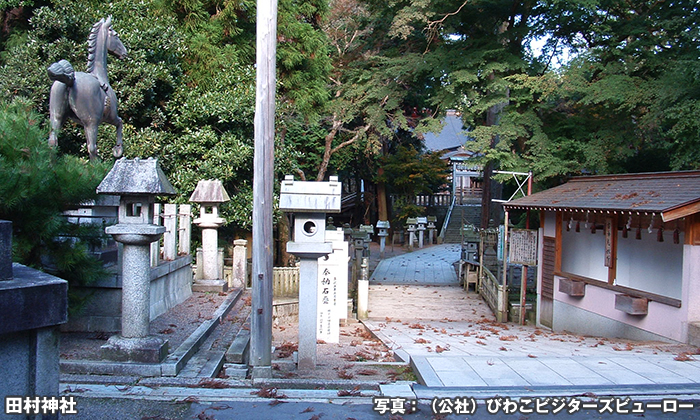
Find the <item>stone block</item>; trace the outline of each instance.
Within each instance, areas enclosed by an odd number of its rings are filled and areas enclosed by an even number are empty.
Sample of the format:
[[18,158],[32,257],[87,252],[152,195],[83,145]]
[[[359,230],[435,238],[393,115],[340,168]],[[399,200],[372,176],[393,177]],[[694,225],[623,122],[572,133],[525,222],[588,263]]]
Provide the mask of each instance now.
[[615,309],[619,310],[631,315],[642,316],[647,315],[648,311],[648,299],[644,298],[636,297],[624,294],[616,294],[615,299]]
[[572,280],[567,278],[561,278],[559,281],[559,291],[573,297],[581,297],[585,296],[585,289],[586,283],[581,281]]
[[42,272],[15,263],[13,266],[14,280],[0,281],[0,328],[0,334],[11,332],[40,328],[62,324],[67,321],[67,293],[68,285],[66,281]]
[[104,359],[124,362],[159,363],[168,355],[168,341],[153,336],[149,336],[141,338],[126,338],[119,335],[111,336],[106,344],[101,347],[101,355]]

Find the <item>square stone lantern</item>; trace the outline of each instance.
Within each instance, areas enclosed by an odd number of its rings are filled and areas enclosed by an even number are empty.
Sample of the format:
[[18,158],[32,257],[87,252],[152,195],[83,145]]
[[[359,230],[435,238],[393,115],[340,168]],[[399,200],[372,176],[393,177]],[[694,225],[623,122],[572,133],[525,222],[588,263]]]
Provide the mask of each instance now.
[[228,288],[228,284],[223,278],[223,253],[218,250],[218,228],[225,223],[225,219],[219,217],[219,206],[223,203],[228,202],[230,198],[220,180],[200,180],[189,200],[200,205],[200,216],[192,222],[202,229],[202,257],[197,262],[199,270],[193,289],[195,291],[225,292]]
[[149,328],[150,318],[150,244],[158,240],[165,231],[164,227],[152,224],[156,196],[176,194],[174,189],[162,171],[156,159],[130,159],[121,158],[115,162],[114,166],[96,189],[99,194],[120,195],[118,224],[105,228],[106,233],[112,235],[116,241],[123,244],[122,259],[122,305],[121,334],[111,337],[102,348],[103,357],[112,360],[157,363],[167,355],[168,342],[150,334]]
[[281,185],[279,209],[285,211],[294,213],[293,241],[287,243],[287,251],[300,258],[299,319],[298,369],[304,370],[316,368],[316,355],[318,315],[318,259],[332,253],[332,242],[326,242],[326,213],[336,213],[341,211],[341,192],[342,186],[337,177],[330,177],[329,182],[295,181],[293,176],[287,175]]

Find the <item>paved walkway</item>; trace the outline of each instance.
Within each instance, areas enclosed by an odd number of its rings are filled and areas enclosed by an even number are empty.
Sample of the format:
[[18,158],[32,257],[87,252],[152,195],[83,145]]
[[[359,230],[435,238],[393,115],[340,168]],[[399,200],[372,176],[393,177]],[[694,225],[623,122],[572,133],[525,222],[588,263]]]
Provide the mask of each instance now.
[[479,392],[493,396],[496,389],[504,395],[521,392],[527,395],[535,390],[556,395],[567,389],[569,394],[594,392],[605,395],[629,395],[631,389],[641,393],[700,394],[700,361],[684,356],[684,352],[697,350],[684,345],[579,336],[565,333],[555,333],[547,329],[496,322],[489,308],[476,293],[466,293],[444,270],[459,258],[459,246],[435,246],[380,262],[373,276],[369,302],[370,318],[364,323],[400,357],[410,361],[422,385],[412,387],[414,393],[459,395],[467,393],[477,396]]
[[458,280],[453,264],[460,259],[460,244],[444,244],[427,247],[390,258],[381,261],[370,278],[370,284],[457,284]]

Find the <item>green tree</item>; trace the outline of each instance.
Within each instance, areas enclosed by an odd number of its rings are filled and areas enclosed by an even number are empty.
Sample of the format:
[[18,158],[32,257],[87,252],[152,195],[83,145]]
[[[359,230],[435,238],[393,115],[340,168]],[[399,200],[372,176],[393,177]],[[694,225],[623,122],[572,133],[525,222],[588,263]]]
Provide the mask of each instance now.
[[[87,164],[86,160],[67,155],[58,156],[55,150],[50,148],[46,141],[47,134],[46,119],[32,110],[32,103],[17,100],[9,104],[0,102],[0,187],[0,219],[9,220],[13,222],[13,259],[23,264],[41,269],[68,281],[70,286],[90,284],[106,274],[101,262],[89,252],[90,247],[99,243],[104,239],[103,226],[79,226],[69,223],[61,213],[96,197],[96,188],[107,172],[107,164]],[[70,307],[75,310],[77,302],[74,293],[69,293]]]

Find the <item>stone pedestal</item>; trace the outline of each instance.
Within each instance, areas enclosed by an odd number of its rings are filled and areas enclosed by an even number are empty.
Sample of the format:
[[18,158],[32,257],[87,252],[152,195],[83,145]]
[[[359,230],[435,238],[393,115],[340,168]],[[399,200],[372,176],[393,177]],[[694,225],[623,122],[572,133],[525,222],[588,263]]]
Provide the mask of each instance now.
[[168,341],[150,335],[150,244],[158,239],[166,229],[161,226],[142,224],[118,224],[105,228],[106,233],[112,235],[116,241],[123,244],[122,271],[122,313],[121,334],[110,338],[106,344],[102,346],[101,351],[102,357],[109,360],[142,362],[147,363],[158,363],[167,355]]
[[[0,383],[0,395],[7,397],[39,396],[49,398],[57,398],[59,393],[59,325],[67,322],[67,282],[63,280],[39,271],[11,262],[11,222],[0,221],[0,283],[0,362],[2,369],[2,379]],[[0,414],[0,419],[36,418],[30,415],[24,416],[8,413],[6,401],[2,401],[5,408]],[[58,418],[58,414],[49,414],[35,417],[49,420]]]
[[317,320],[318,304],[318,259],[332,253],[332,243],[308,243],[288,242],[287,251],[300,258],[299,302],[298,355],[298,369],[303,370],[315,369],[317,362],[317,332],[318,324]]

